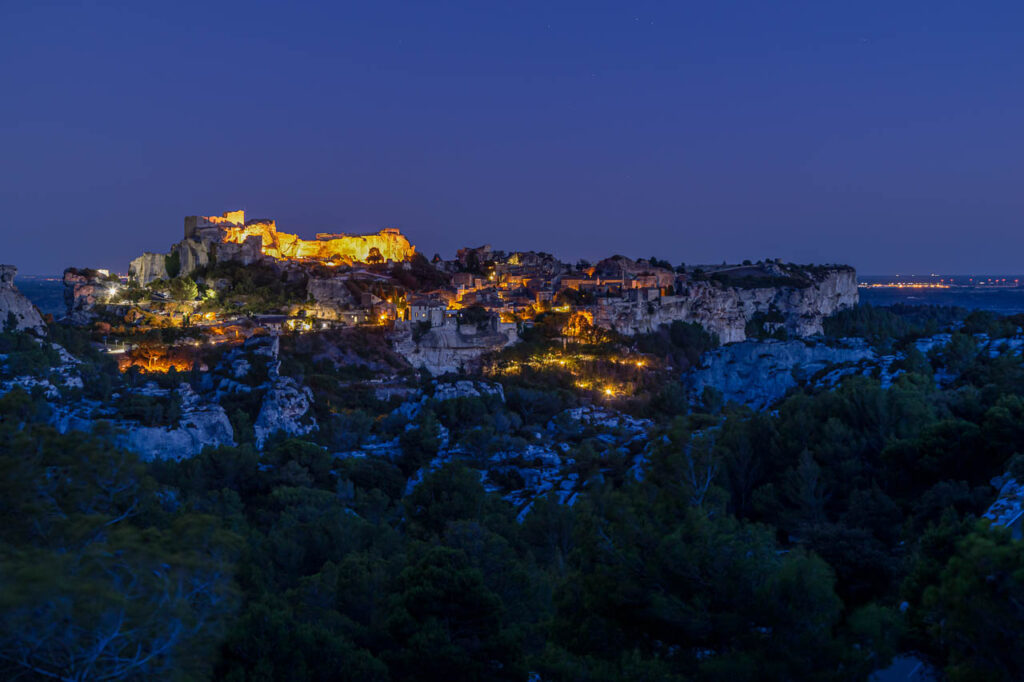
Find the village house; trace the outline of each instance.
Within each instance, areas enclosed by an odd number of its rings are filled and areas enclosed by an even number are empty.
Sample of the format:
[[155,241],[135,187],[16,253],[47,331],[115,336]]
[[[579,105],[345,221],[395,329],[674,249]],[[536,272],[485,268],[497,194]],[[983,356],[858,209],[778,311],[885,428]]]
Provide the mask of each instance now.
[[441,300],[433,297],[418,297],[409,300],[408,309],[408,320],[411,322],[428,322],[432,326],[443,326],[447,304]]

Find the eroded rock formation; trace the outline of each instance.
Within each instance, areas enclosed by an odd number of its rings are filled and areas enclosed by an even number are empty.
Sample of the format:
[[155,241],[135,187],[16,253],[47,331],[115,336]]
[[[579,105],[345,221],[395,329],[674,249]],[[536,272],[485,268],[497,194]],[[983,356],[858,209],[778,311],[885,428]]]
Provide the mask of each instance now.
[[283,432],[291,436],[305,435],[317,430],[318,426],[311,412],[313,397],[311,388],[299,385],[293,378],[285,376],[277,376],[263,397],[263,402],[254,426],[257,447],[262,447],[268,437],[277,432]]
[[676,320],[699,323],[709,331],[717,334],[721,343],[739,342],[747,339],[746,326],[757,314],[782,316],[781,324],[791,336],[804,337],[822,333],[822,320],[835,312],[856,305],[858,298],[856,274],[852,268],[837,266],[815,274],[808,286],[774,286],[752,287],[724,286],[714,281],[691,281],[676,294],[662,296],[657,289],[643,289],[630,292],[632,298],[606,298],[590,308],[595,325],[627,334],[645,333]]
[[719,390],[726,401],[746,404],[757,409],[764,408],[782,397],[801,380],[811,379],[817,372],[837,363],[855,363],[876,358],[876,352],[864,342],[850,341],[835,345],[798,340],[786,341],[749,341],[729,345],[706,353],[702,358],[702,367],[691,372],[687,378],[687,384],[694,400],[698,400],[707,386]]
[[38,310],[13,284],[17,269],[14,265],[0,265],[0,329],[7,327],[9,323],[13,326],[13,330],[31,330],[41,334],[45,332],[45,325],[41,315]]
[[166,255],[148,252],[144,253],[130,262],[129,267],[129,277],[137,281],[143,285],[158,279],[166,279],[168,275],[166,268]]
[[457,325],[453,322],[432,328],[417,339],[409,328],[397,329],[392,338],[394,349],[415,367],[423,368],[435,375],[471,369],[475,367],[482,355],[500,349],[517,341],[518,335],[514,324],[491,323],[482,325],[482,329],[474,325]]
[[[93,432],[99,422],[108,422],[113,427],[112,440],[115,445],[135,452],[144,460],[169,459],[178,460],[194,456],[209,446],[235,445],[233,429],[224,409],[218,404],[203,400],[184,382],[175,390],[181,401],[182,415],[176,424],[168,426],[145,426],[134,420],[94,418],[89,404],[85,403],[54,409],[53,424],[61,432],[78,431]],[[163,395],[170,392],[160,389],[148,389],[149,394]]]

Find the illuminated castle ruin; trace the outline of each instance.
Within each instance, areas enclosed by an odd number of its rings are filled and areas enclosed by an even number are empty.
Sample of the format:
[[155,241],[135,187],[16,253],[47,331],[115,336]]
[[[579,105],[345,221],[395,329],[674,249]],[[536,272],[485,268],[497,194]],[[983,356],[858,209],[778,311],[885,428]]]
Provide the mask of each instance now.
[[318,233],[313,240],[302,239],[296,235],[277,231],[275,221],[266,219],[246,220],[244,210],[226,212],[220,216],[189,216],[185,218],[184,239],[172,246],[169,254],[147,252],[130,262],[129,278],[143,286],[154,280],[188,274],[197,268],[214,261],[252,264],[265,257],[280,260],[313,260],[333,265],[410,260],[416,250],[397,229],[385,229],[373,234],[357,235]]
[[261,241],[261,253],[277,259],[312,259],[335,262],[348,261],[354,262],[397,261],[409,260],[416,250],[398,229],[384,229],[374,234],[358,235],[318,233],[313,240],[303,239],[296,235],[277,231],[275,220],[257,219],[246,221],[244,211],[231,211],[219,216],[190,216],[185,218],[185,238],[213,242],[244,244],[248,238],[259,237]]

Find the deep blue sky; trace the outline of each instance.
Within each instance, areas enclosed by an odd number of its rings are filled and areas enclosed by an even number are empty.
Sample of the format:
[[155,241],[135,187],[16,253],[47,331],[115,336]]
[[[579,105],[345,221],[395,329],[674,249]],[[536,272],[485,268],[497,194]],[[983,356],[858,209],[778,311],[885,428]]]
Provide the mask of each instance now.
[[761,257],[851,263],[864,272],[1024,272],[1024,7],[1021,3],[853,2],[556,2],[106,3],[54,4],[0,0],[0,217],[4,260],[29,273],[51,273],[73,264],[126,269],[128,259],[144,250],[163,250],[180,237],[183,215],[244,208],[253,216],[275,217],[281,229],[304,234],[398,226],[428,255],[486,241],[498,248],[547,250],[569,259],[620,253],[696,263]]

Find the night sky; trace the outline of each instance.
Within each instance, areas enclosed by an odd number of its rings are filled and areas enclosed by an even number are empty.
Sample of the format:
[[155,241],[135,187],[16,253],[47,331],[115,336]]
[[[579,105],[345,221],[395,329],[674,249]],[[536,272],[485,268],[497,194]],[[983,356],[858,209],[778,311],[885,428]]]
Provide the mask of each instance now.
[[458,246],[491,243],[497,248],[546,250],[569,260],[617,254],[699,263],[778,257],[791,262],[849,262],[863,272],[1024,272],[1024,6],[1020,3],[776,2],[477,2],[197,3],[54,4],[0,0],[0,231],[4,238],[0,261],[17,264],[22,273],[58,273],[69,264],[122,270],[143,250],[163,251],[181,237],[183,216],[244,208],[253,217],[276,217],[279,229],[310,237],[317,231],[364,231],[399,226],[422,252],[450,257]]

